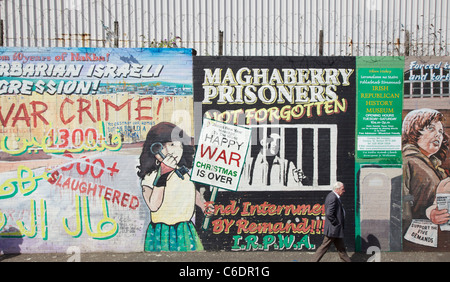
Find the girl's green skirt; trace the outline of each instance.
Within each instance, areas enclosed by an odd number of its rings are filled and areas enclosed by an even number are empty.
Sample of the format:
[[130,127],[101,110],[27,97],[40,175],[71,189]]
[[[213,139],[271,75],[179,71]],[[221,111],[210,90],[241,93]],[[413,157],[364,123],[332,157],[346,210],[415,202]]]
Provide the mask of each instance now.
[[161,251],[189,251],[204,250],[203,246],[192,222],[181,222],[174,225],[167,225],[163,223],[150,223],[146,234],[144,250],[148,252]]

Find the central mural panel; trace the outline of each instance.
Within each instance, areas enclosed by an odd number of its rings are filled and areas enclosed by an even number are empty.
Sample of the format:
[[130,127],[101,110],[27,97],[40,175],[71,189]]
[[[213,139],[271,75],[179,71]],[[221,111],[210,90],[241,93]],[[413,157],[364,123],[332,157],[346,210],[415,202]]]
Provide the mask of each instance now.
[[[251,128],[251,138],[238,188],[234,191],[219,188],[214,198],[215,209],[208,226],[200,231],[206,248],[239,251],[268,250],[314,250],[321,241],[324,218],[323,202],[326,195],[337,180],[351,188],[354,184],[355,108],[356,100],[355,73],[355,57],[194,57],[194,118],[197,143],[204,118]],[[351,225],[347,228],[348,248],[354,248],[354,191],[350,190],[343,201],[348,213],[347,222]],[[212,190],[208,186],[204,197],[209,198]]]

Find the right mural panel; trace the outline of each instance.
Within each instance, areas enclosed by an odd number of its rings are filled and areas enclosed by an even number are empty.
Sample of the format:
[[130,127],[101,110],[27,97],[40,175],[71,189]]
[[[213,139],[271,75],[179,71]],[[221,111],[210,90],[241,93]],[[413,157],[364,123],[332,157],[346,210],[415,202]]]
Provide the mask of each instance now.
[[450,176],[449,145],[450,123],[450,93],[449,89],[450,71],[450,57],[406,57],[404,73],[404,97],[402,131],[403,182],[402,199],[403,219],[402,217],[403,245],[403,251],[447,251],[450,247],[450,207]]

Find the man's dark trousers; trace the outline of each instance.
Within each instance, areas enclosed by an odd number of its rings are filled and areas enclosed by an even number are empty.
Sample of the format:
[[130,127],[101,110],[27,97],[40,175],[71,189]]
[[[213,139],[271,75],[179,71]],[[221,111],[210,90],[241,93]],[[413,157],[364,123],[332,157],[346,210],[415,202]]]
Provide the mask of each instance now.
[[330,247],[333,242],[335,246],[342,261],[350,262],[350,259],[347,254],[345,248],[344,239],[345,212],[342,204],[339,198],[334,192],[330,192],[327,196],[325,200],[325,215],[324,234],[325,236],[322,244],[317,250],[314,256],[314,261],[318,262],[323,256]]

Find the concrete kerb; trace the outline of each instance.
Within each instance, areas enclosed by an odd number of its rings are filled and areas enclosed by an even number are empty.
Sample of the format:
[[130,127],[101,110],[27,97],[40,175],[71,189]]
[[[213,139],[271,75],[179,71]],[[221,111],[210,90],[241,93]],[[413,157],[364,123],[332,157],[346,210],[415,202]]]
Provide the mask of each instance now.
[[[95,253],[53,253],[31,254],[6,254],[0,255],[0,262],[184,262],[188,263],[205,262],[222,262],[243,263],[256,262],[254,263],[291,262],[311,262],[314,252],[231,252],[219,251],[217,252],[205,251],[203,252],[161,252],[111,253],[107,252]],[[355,252],[348,252],[353,262],[450,262],[450,253],[442,252],[374,252],[370,254]],[[321,261],[324,262],[340,262],[337,252],[327,252]]]

